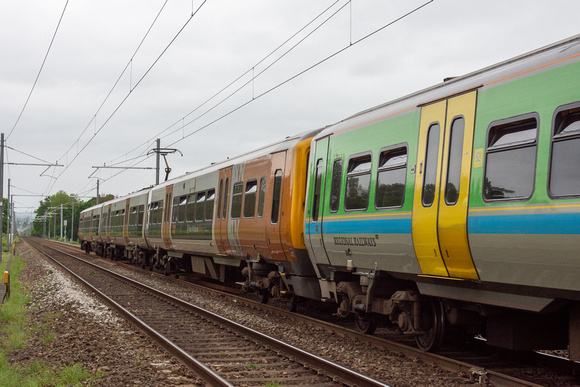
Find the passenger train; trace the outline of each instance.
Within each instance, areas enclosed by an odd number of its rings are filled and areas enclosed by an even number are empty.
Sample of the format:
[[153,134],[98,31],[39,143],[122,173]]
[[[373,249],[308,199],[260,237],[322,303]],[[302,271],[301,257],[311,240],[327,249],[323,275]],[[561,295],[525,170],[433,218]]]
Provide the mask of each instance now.
[[580,360],[580,35],[463,76],[452,78],[427,89],[359,113],[330,126],[307,132],[81,212],[79,233],[84,250],[113,258],[125,258],[172,273],[194,272],[222,281],[242,281],[244,289],[255,291],[264,303],[271,297],[287,297],[293,309],[302,298],[336,304],[339,317],[354,314],[358,330],[372,334],[377,325],[388,325],[415,337],[420,349],[436,352],[447,334],[484,336],[491,345],[520,350],[569,348],[570,359]]

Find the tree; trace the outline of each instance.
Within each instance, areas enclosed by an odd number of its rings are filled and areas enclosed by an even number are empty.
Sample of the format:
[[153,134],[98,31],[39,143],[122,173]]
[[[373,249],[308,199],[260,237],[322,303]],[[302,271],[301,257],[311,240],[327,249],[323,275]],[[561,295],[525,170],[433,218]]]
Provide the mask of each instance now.
[[[80,200],[77,195],[69,195],[63,191],[59,192],[40,201],[39,206],[36,211],[36,220],[33,224],[32,231],[32,235],[42,236],[46,225],[47,238],[50,230],[50,237],[56,236],[60,239],[61,231],[61,205],[62,207],[62,219],[67,220],[66,237],[63,233],[67,240],[78,240],[78,229],[80,213],[86,209],[96,204],[96,198],[92,198],[86,201]],[[115,198],[113,194],[109,194],[99,197],[99,202],[102,203]],[[74,214],[72,213],[73,209],[73,200],[74,202]]]

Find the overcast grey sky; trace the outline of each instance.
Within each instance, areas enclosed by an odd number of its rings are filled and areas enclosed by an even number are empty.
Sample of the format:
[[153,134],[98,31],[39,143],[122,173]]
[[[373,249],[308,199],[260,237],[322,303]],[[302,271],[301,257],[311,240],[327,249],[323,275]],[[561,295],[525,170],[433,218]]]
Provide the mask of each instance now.
[[[314,1],[310,0],[227,0],[200,1],[166,0],[146,1],[128,0],[70,1],[60,0],[5,0],[0,2],[0,129],[7,137],[7,163],[42,163],[39,159],[65,166],[45,171],[43,167],[8,165],[5,170],[5,183],[11,177],[14,195],[51,195],[61,190],[87,197],[96,195],[96,178],[100,179],[101,192],[120,196],[155,183],[154,170],[95,169],[91,166],[104,165],[155,167],[154,157],[144,157],[160,136],[162,147],[178,148],[183,154],[167,156],[174,177],[293,134],[331,124],[357,112],[443,81],[444,77],[461,75],[579,33],[577,21],[580,10],[580,1],[437,0],[433,1],[397,0]],[[18,213],[31,213],[38,205],[40,197],[15,196]],[[62,21],[28,104],[23,110],[62,14]],[[328,11],[265,61],[260,61],[329,7]],[[423,8],[356,44],[348,46],[424,4]],[[342,52],[266,94],[262,94],[344,48]],[[242,75],[239,80],[206,105],[200,105]],[[243,105],[247,105],[210,125],[210,123]],[[235,95],[212,108],[246,83]],[[282,54],[296,45],[289,54]]]

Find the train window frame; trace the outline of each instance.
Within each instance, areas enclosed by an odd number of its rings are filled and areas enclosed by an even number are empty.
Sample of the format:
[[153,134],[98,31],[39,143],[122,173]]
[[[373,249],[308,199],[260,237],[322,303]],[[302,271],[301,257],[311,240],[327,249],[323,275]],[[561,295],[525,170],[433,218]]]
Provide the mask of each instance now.
[[137,222],[138,225],[142,225],[144,221],[144,212],[145,206],[143,205],[139,205],[138,210],[138,218]]
[[311,218],[314,223],[318,221],[321,205],[321,199],[322,183],[323,171],[325,164],[324,158],[318,158],[316,162],[315,169],[315,176],[314,189],[312,211],[312,216]]
[[182,223],[186,221],[187,198],[187,195],[182,195],[179,197],[180,199],[178,206],[179,207],[178,212],[178,222]]
[[[364,212],[369,208],[372,178],[373,160],[373,155],[371,151],[366,151],[349,156],[347,164],[344,198],[343,204],[345,212]],[[368,186],[366,198],[366,206],[353,208],[349,207],[350,201],[349,196],[349,180],[351,179],[363,177],[368,177]],[[361,169],[361,164],[355,165],[354,161],[369,158],[368,162],[363,163],[368,166],[368,169],[365,168]],[[359,194],[357,198],[361,197]]]
[[[242,211],[243,191],[244,193],[243,186],[243,181],[233,183],[232,190],[232,202],[230,210],[230,215],[231,219],[240,219]],[[238,191],[240,192],[235,192]]]
[[[483,201],[487,203],[502,202],[517,202],[528,201],[533,197],[536,187],[536,178],[538,151],[538,141],[541,123],[539,114],[536,111],[524,114],[493,121],[488,126],[485,141],[485,158],[483,174],[482,197]],[[523,155],[522,151],[533,147],[533,160],[529,159],[527,164],[531,165],[531,169],[526,170],[528,179],[527,183],[532,185],[525,195],[509,197],[490,197],[486,194],[493,188],[487,188],[485,183],[488,179],[490,164],[490,158],[493,159],[495,155],[510,152],[519,151]],[[502,138],[502,136],[498,137],[498,132],[505,130],[507,136],[511,135],[517,132],[522,132],[532,130],[531,122],[535,120],[535,136],[531,137],[524,134],[521,139],[517,140]],[[510,171],[510,178],[513,182],[514,171]],[[510,161],[516,160],[511,153]],[[517,161],[521,161],[523,157],[521,156]],[[523,175],[516,173],[517,177]],[[506,170],[503,166],[500,170]]]
[[177,196],[173,198],[172,213],[172,221],[173,223],[177,223],[178,222],[179,214],[179,209],[180,197],[177,197]]
[[206,191],[205,204],[205,220],[210,222],[213,218],[213,214],[215,202],[216,192],[215,188],[211,188]]
[[257,179],[250,179],[246,181],[244,192],[243,207],[242,213],[244,218],[249,219],[254,218],[256,211],[256,204],[258,189],[258,183]]
[[272,205],[271,210],[271,224],[277,224],[279,220],[280,214],[279,216],[280,211],[282,195],[283,183],[283,174],[282,169],[276,169],[274,174],[273,185]]
[[218,195],[218,207],[217,212],[216,221],[220,221],[222,212],[221,210],[222,206],[222,202],[223,188],[224,178],[220,179]]
[[[461,190],[461,178],[463,153],[465,138],[466,118],[462,115],[457,115],[451,120],[448,149],[447,160],[447,166],[444,193],[444,201],[447,206],[453,206],[457,204]],[[451,194],[450,184],[451,170],[453,161],[457,162],[453,167],[457,168],[458,174],[454,175],[453,178],[457,178],[458,182],[456,190],[456,197],[450,199]],[[455,129],[455,125],[460,119],[463,123],[460,140],[458,149],[453,147],[456,146],[454,139]],[[451,160],[457,156],[459,160]]]
[[[374,201],[375,209],[380,210],[389,210],[402,208],[404,205],[406,196],[408,168],[408,162],[409,152],[407,143],[401,143],[385,147],[380,149],[378,157],[377,170],[375,182],[375,199]],[[404,170],[404,178],[402,196],[400,202],[400,204],[391,206],[382,206],[378,205],[379,196],[378,192],[380,185],[380,178],[382,173],[400,172],[400,170]],[[392,157],[387,158],[387,155],[395,154],[394,157],[397,157],[397,153],[403,152],[403,150],[406,157],[404,163],[399,163],[392,165],[387,165],[388,161],[392,159]]]
[[257,218],[263,218],[265,200],[266,192],[266,177],[261,177],[259,186],[258,191],[259,192],[258,203]]
[[[441,145],[441,130],[444,130],[440,122],[436,121],[429,124],[428,130],[426,138],[425,153],[423,171],[423,178],[421,196],[421,203],[423,207],[428,208],[432,206],[435,201],[435,196],[438,189],[437,186],[437,174],[439,171],[439,152]],[[429,195],[428,186],[431,181],[430,174],[432,171],[433,175],[433,190],[432,197]],[[431,140],[430,136],[434,127],[437,127],[438,132],[436,137]],[[431,141],[437,139],[436,145],[431,149]],[[421,166],[419,172],[421,174]],[[431,153],[435,151],[434,155]]]
[[[329,203],[329,209],[330,213],[337,213],[340,207],[341,196],[342,186],[342,179],[344,167],[343,158],[339,157],[334,159],[333,163],[330,192]],[[339,164],[339,166],[336,165]]]
[[[576,192],[559,193],[554,191],[553,182],[557,176],[554,172],[555,150],[555,146],[570,145],[565,143],[576,143],[580,142],[580,101],[559,106],[555,111],[552,118],[551,129],[549,155],[549,160],[547,186],[547,191],[550,198],[555,199],[567,199],[580,197],[580,187],[572,187]],[[577,117],[578,119],[564,128],[567,129],[574,124],[579,128],[567,133],[563,130],[562,126],[567,116]],[[579,181],[578,176],[572,176],[572,181]],[[564,156],[563,160],[571,160]],[[571,166],[571,170],[579,170]],[[561,116],[566,113],[564,117]]]
[[205,190],[201,191],[196,192],[195,211],[195,222],[201,222],[204,220],[205,212],[205,207],[207,194]]
[[191,193],[187,195],[186,208],[186,218],[185,222],[195,222],[195,205],[196,193]]
[[229,189],[229,177],[226,177],[224,189],[223,208],[222,216],[222,220],[226,220],[227,216],[228,201]]

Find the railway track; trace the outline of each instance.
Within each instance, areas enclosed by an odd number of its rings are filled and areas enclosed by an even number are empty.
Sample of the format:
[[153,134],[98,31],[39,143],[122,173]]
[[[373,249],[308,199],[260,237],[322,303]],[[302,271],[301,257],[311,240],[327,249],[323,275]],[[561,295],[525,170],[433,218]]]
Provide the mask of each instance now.
[[200,308],[83,260],[70,254],[28,239],[28,243],[70,273],[117,311],[150,336],[173,355],[193,370],[209,386],[261,386],[269,384],[328,386],[335,385],[358,386],[387,386],[385,384],[318,357]]
[[[323,327],[339,337],[347,337],[373,347],[392,352],[429,364],[437,365],[443,369],[460,375],[464,375],[466,383],[477,383],[501,386],[528,386],[549,385],[570,386],[579,384],[577,364],[573,364],[560,358],[548,358],[544,356],[532,353],[528,353],[523,356],[517,356],[513,353],[502,354],[501,351],[491,350],[485,346],[477,346],[477,349],[469,348],[458,349],[451,347],[444,348],[443,356],[424,353],[412,347],[391,341],[400,335],[392,337],[379,331],[377,336],[369,336],[300,314],[290,313],[280,308],[251,301],[246,298],[233,295],[226,295],[240,305],[245,303],[252,308],[279,315],[278,319],[292,321],[295,325],[304,324],[317,325]],[[62,246],[77,255],[85,255],[78,248]],[[200,286],[182,283],[181,286],[192,286],[201,290]],[[216,289],[204,290],[216,294]],[[308,308],[301,308],[302,313]],[[166,280],[171,278],[159,276]],[[130,266],[121,264],[126,267]]]

